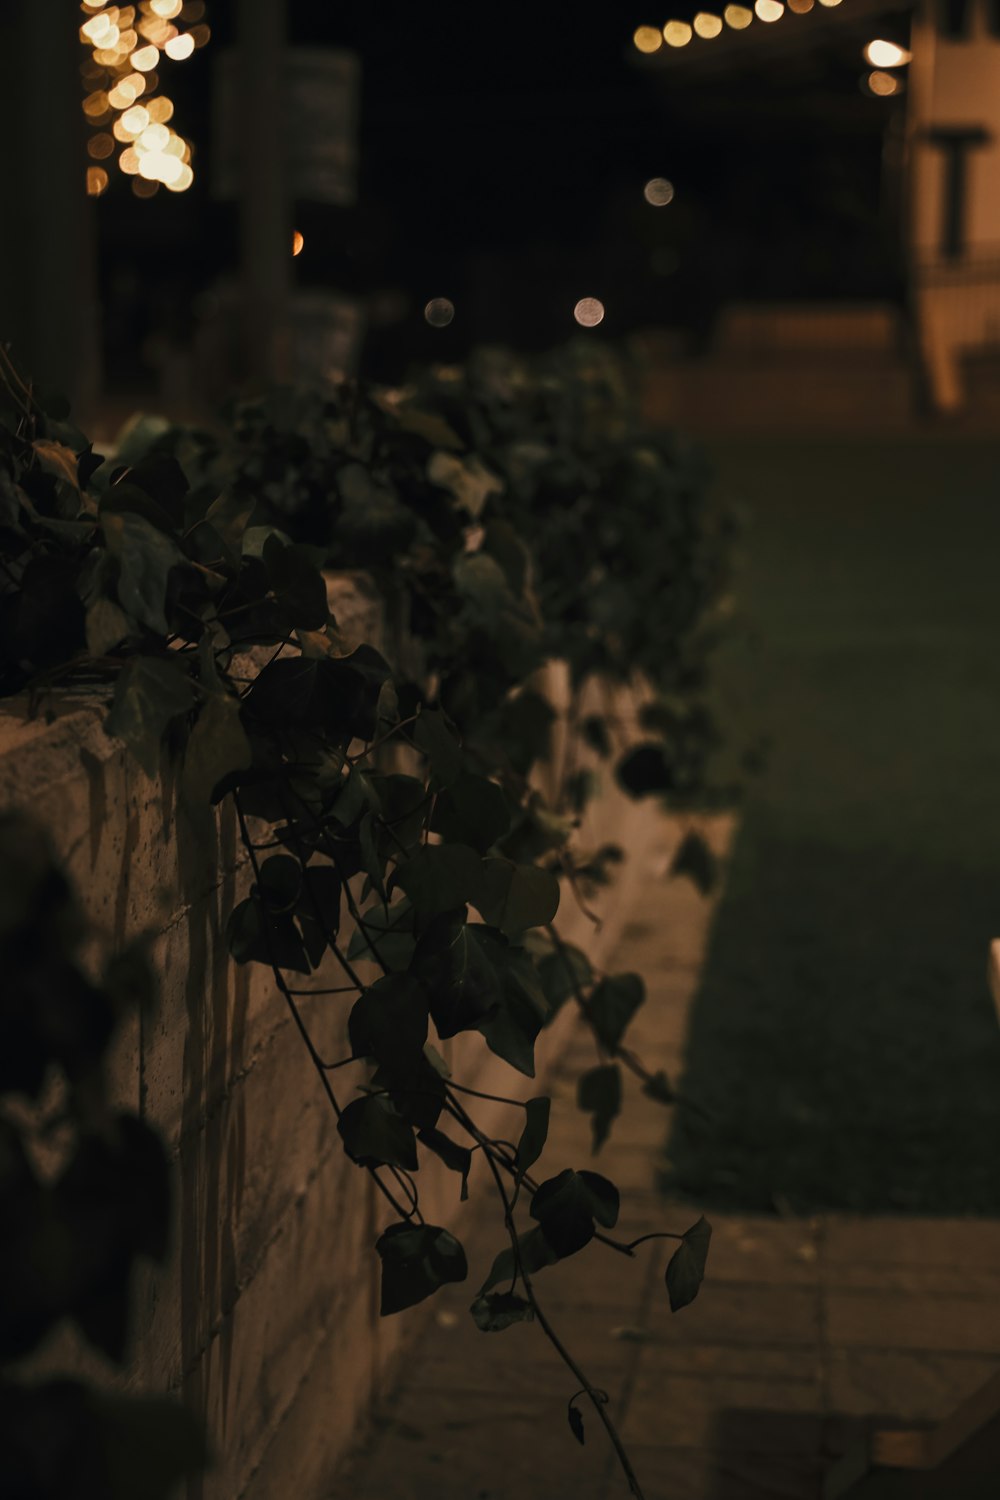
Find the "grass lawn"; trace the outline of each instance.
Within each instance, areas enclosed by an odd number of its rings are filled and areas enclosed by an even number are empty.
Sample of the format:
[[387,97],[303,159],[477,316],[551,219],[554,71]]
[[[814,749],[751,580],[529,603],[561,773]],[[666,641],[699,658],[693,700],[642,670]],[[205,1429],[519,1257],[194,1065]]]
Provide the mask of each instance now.
[[921,440],[860,443],[729,443],[714,450],[721,484],[752,508],[739,591],[744,627],[721,660],[721,690],[734,736],[768,735],[773,743],[765,771],[751,783],[691,1022],[684,1092],[712,1113],[711,1127],[678,1110],[669,1146],[668,1187],[719,1206],[806,1212],[813,1209],[1000,1215],[1000,1033],[985,979],[988,941],[1000,933],[1000,444]]

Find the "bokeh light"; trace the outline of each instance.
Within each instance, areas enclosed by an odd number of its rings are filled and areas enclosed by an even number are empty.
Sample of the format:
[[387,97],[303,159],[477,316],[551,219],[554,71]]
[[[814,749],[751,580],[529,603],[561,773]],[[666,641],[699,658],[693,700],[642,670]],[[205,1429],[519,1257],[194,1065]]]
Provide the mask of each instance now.
[[664,206],[670,203],[674,197],[674,186],[667,178],[657,177],[647,181],[643,190],[645,201],[654,206]]
[[749,27],[753,19],[753,12],[745,6],[737,4],[728,4],[723,13],[723,18],[726,25],[735,30],[740,30]]
[[722,19],[717,15],[706,12],[700,12],[694,16],[693,29],[698,36],[703,39],[711,39],[719,35],[723,29]]
[[873,95],[880,97],[889,97],[902,91],[902,85],[900,80],[892,74],[878,70],[870,73],[866,81],[868,89]]
[[795,13],[800,14],[805,14],[810,12],[814,7],[815,0],[786,0],[789,9]]
[[864,50],[864,58],[876,69],[884,69],[902,66],[911,62],[911,53],[907,50],[890,41],[878,39],[869,43]]
[[781,19],[784,14],[784,6],[781,0],[755,0],[754,10],[758,18],[765,23],[773,23]]
[[133,67],[142,72],[148,72],[155,68],[159,61],[159,52],[156,46],[150,45],[138,50],[132,54],[131,61]]
[[455,314],[454,304],[447,298],[437,297],[428,301],[424,309],[424,318],[430,326],[440,328],[446,327],[453,321]]
[[692,28],[687,22],[675,20],[669,20],[663,28],[664,39],[668,46],[675,47],[683,47],[691,41],[693,33]]
[[603,304],[598,298],[588,297],[579,300],[575,305],[573,315],[575,320],[580,326],[590,328],[595,327],[603,321],[605,314],[605,309]]
[[109,180],[107,172],[103,168],[92,166],[87,168],[87,189],[88,195],[96,197],[101,195],[107,189]]
[[91,137],[88,143],[88,155],[97,160],[102,160],[113,154],[115,149],[115,141],[112,135],[106,132],[101,132]]
[[292,249],[292,254],[294,258],[300,255],[304,247],[304,237],[300,231],[297,230],[293,232]]
[[166,55],[173,60],[177,61],[185,59],[193,53],[195,46],[193,38],[188,34],[176,36],[166,42],[165,49]]
[[663,38],[658,28],[652,26],[644,25],[638,27],[633,35],[633,42],[636,49],[645,54],[652,54],[659,50],[663,43]]

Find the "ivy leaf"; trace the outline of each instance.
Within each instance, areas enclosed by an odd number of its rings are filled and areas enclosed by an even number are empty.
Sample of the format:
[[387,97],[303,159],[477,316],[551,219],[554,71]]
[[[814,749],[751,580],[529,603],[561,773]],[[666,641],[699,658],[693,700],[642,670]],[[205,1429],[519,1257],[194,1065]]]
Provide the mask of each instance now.
[[32,445],[40,466],[43,470],[79,490],[77,462],[76,456],[70,448],[61,443],[38,438]]
[[448,787],[457,780],[463,768],[463,752],[444,715],[440,710],[424,708],[413,726],[413,740],[426,757],[435,776],[442,786]]
[[452,1170],[459,1173],[461,1177],[461,1186],[460,1199],[465,1202],[468,1198],[468,1177],[472,1162],[472,1150],[455,1142],[440,1130],[433,1127],[419,1130],[417,1140],[429,1149]]
[[442,790],[435,802],[431,830],[441,834],[446,841],[471,845],[481,854],[485,854],[510,828],[510,811],[502,788],[487,778],[463,771],[451,785]]
[[368,1095],[353,1101],[346,1106],[336,1124],[347,1154],[357,1164],[367,1167],[391,1165],[414,1171],[419,1167],[412,1126],[402,1119],[391,1102],[382,1095]]
[[498,1008],[505,996],[501,970],[505,960],[506,946],[503,936],[490,927],[466,923],[464,911],[442,913],[428,925],[413,954],[412,971],[424,983],[430,996],[430,1008],[439,1037],[446,1039],[462,1031],[473,1029]]
[[436,1126],[444,1107],[446,1095],[444,1076],[430,1062],[426,1046],[423,1053],[418,1059],[403,1059],[403,1053],[399,1054],[399,1061],[394,1060],[380,1065],[373,1076],[372,1083],[374,1087],[387,1090],[397,1112],[406,1123],[418,1129],[431,1130]]
[[[559,1255],[538,1227],[518,1235],[518,1259],[529,1275],[558,1262]],[[480,1291],[480,1297],[484,1296],[494,1287],[502,1283],[514,1281],[517,1263],[512,1246],[506,1246],[496,1257],[490,1272]]]
[[709,1223],[703,1215],[682,1237],[682,1242],[668,1264],[665,1274],[665,1278],[671,1310],[675,1312],[692,1302],[697,1295],[704,1277],[712,1231]]
[[359,827],[359,840],[362,865],[369,878],[372,887],[383,902],[388,903],[384,882],[385,862],[379,851],[375,816],[371,811],[362,816]]
[[372,1057],[381,1064],[417,1064],[422,1054],[428,1031],[428,999],[423,987],[407,974],[389,974],[377,981],[360,996],[350,1013],[348,1026],[351,1049],[355,1056]]
[[662,1070],[658,1070],[643,1083],[642,1090],[643,1094],[665,1104],[672,1104],[676,1098],[666,1073]]
[[479,1023],[478,1028],[491,1050],[527,1077],[534,1077],[534,1042],[549,1018],[547,1005],[532,962],[523,950],[507,946],[495,959],[502,985],[502,997],[499,1007]]
[[276,915],[266,911],[261,900],[254,894],[234,907],[227,923],[226,935],[228,947],[235,961],[242,964],[253,961],[307,975],[311,969],[301,935],[292,918],[287,915]]
[[632,748],[621,760],[615,770],[616,780],[633,799],[656,793],[665,793],[673,789],[676,783],[674,769],[662,744],[654,742],[648,742]]
[[232,772],[249,767],[253,760],[252,750],[242,723],[240,702],[234,697],[220,691],[212,693],[201,709],[185,748],[183,778],[185,797],[193,807],[206,808],[211,804],[214,789],[223,778]]
[[150,778],[159,773],[161,741],[168,725],[176,718],[191,711],[195,702],[195,688],[191,679],[183,669],[169,661],[140,655],[129,660],[118,676],[112,706],[105,724],[105,733],[124,740]]
[[589,959],[579,948],[564,942],[561,946],[537,960],[536,965],[541,985],[553,1016],[567,1000],[579,991],[585,991],[592,981],[593,972]]
[[273,534],[264,543],[262,554],[276,602],[293,628],[309,631],[323,630],[329,618],[326,585],[320,572],[313,562],[309,548],[298,544],[286,546]]
[[475,901],[482,883],[482,861],[474,849],[460,844],[422,846],[396,868],[394,880],[403,890],[418,913],[425,917],[432,917],[461,908],[469,901]]
[[529,1322],[534,1320],[534,1311],[531,1303],[521,1296],[511,1293],[488,1293],[477,1298],[471,1305],[470,1310],[474,1320],[481,1331],[488,1332],[502,1331],[518,1322]]
[[88,654],[95,657],[107,655],[129,634],[130,626],[128,618],[120,607],[110,599],[101,597],[87,608],[85,627]]
[[620,1071],[616,1063],[593,1068],[581,1076],[578,1082],[577,1097],[578,1108],[593,1115],[592,1125],[593,1139],[592,1149],[595,1156],[608,1137],[613,1119],[620,1113],[622,1094]]
[[582,1447],[585,1443],[584,1421],[581,1410],[574,1405],[568,1405],[567,1414],[570,1427],[573,1434]]
[[510,937],[517,937],[527,928],[545,925],[553,920],[559,905],[560,891],[558,879],[550,872],[529,864],[516,864],[506,859],[492,858],[484,861],[479,899],[472,895],[468,897],[480,912],[486,922],[497,927]]
[[381,961],[389,969],[396,970],[408,968],[414,955],[416,940],[413,933],[414,912],[410,902],[404,898],[386,908],[380,901],[373,906],[369,906],[362,914],[363,925],[356,928],[349,941],[346,956],[351,961],[372,956],[369,938],[377,949]]
[[617,1220],[619,1208],[619,1193],[613,1183],[596,1173],[566,1169],[555,1177],[544,1181],[536,1191],[530,1205],[531,1216],[537,1220],[547,1241],[561,1258],[574,1254],[589,1242],[595,1231],[595,1221],[606,1227],[613,1227]]
[[403,1222],[388,1227],[379,1238],[375,1247],[382,1264],[380,1315],[386,1316],[418,1304],[446,1284],[465,1280],[469,1271],[463,1247],[447,1230],[431,1225],[416,1226]]
[[674,854],[670,867],[670,875],[674,877],[685,876],[690,879],[702,895],[709,896],[718,881],[718,860],[703,836],[691,829],[684,837]]
[[548,1097],[542,1096],[528,1100],[525,1104],[526,1121],[516,1149],[517,1167],[515,1182],[519,1183],[525,1174],[541,1155],[547,1138],[551,1101]]
[[607,977],[595,986],[587,1005],[587,1013],[599,1041],[607,1052],[615,1053],[631,1019],[645,1000],[645,986],[640,976],[633,973]]
[[295,908],[303,889],[303,866],[297,858],[282,854],[269,856],[260,866],[258,877],[258,889],[268,911],[275,915],[291,913]]
[[123,609],[146,628],[162,636],[167,634],[166,602],[168,581],[171,571],[185,560],[175,542],[143,516],[131,511],[116,513],[102,512],[101,523],[109,550],[117,557],[119,565],[118,598]]

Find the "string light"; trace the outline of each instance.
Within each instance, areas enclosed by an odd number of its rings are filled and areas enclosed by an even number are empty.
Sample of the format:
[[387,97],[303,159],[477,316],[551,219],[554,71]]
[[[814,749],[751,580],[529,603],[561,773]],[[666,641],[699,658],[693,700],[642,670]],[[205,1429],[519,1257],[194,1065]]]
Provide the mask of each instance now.
[[[211,39],[210,27],[202,23],[206,11],[202,0],[139,0],[138,5],[114,6],[103,0],[81,0],[80,40],[87,49],[80,67],[85,95],[82,108],[94,132],[87,145],[90,158],[111,161],[117,141],[122,147],[116,163],[122,174],[131,178],[133,191],[139,198],[150,198],[162,184],[175,193],[186,191],[194,182],[191,145],[168,124],[174,113],[173,101],[159,92],[161,62],[182,62]],[[86,191],[98,197],[109,187],[108,172],[102,167],[89,167]]]
[[723,26],[722,19],[717,15],[706,12],[700,12],[694,17],[693,28],[696,34],[703,39],[711,39],[716,37],[722,32]]
[[453,320],[455,315],[455,306],[448,298],[438,297],[432,299],[425,305],[424,312],[425,321],[432,327],[441,328],[448,326]]
[[304,247],[304,237],[300,231],[297,230],[293,232],[292,251],[292,256],[296,257],[301,254]]
[[781,19],[784,14],[784,6],[780,0],[755,0],[755,13],[760,20],[766,23],[773,23]]
[[659,50],[663,43],[663,38],[658,28],[652,26],[644,25],[638,27],[633,35],[633,43],[637,50],[645,54],[652,54]]
[[726,25],[735,30],[741,30],[749,27],[753,20],[753,12],[745,6],[738,4],[728,4],[723,13],[723,18]]
[[575,320],[580,326],[589,328],[598,326],[603,320],[605,315],[605,309],[603,304],[599,299],[590,297],[579,300],[575,305],[573,314]]
[[674,188],[670,181],[661,177],[650,179],[646,184],[643,191],[645,200],[653,206],[667,206],[674,198]]
[[912,54],[907,50],[890,41],[878,39],[869,43],[864,50],[864,58],[876,69],[884,69],[902,66],[910,63]]
[[683,47],[691,41],[693,33],[690,25],[682,21],[672,20],[667,22],[663,29],[664,39],[668,46],[675,47]]

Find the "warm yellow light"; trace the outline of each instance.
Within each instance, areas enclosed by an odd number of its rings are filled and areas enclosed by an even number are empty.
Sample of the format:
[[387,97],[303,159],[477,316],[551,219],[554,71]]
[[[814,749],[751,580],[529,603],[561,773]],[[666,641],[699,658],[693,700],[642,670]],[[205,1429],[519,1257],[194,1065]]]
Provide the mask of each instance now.
[[297,256],[301,253],[304,246],[304,236],[297,230],[293,232],[292,253],[293,257]]
[[167,96],[159,96],[150,100],[147,107],[150,121],[156,123],[164,123],[172,118],[174,111],[174,104]]
[[700,38],[709,39],[716,37],[721,33],[723,26],[721,18],[717,15],[706,12],[699,12],[695,17],[693,23],[693,29]]
[[653,206],[664,206],[670,203],[674,196],[674,188],[670,181],[662,177],[656,177],[646,183],[643,191],[645,200]]
[[910,63],[912,55],[909,51],[890,41],[878,39],[869,43],[864,50],[864,57],[874,68],[879,69],[898,67]]
[[633,35],[633,44],[641,53],[648,54],[655,53],[662,46],[663,38],[658,28],[646,25],[638,27]]
[[161,153],[170,140],[170,132],[164,124],[154,122],[143,129],[138,143],[141,148],[152,153]]
[[184,60],[192,54],[195,46],[193,38],[188,34],[175,36],[165,44],[165,53],[173,60]]
[[605,315],[605,307],[599,299],[587,297],[578,301],[574,308],[574,318],[581,327],[595,327],[600,324]]
[[132,54],[131,61],[134,68],[141,72],[147,73],[156,67],[159,60],[159,50],[154,46],[150,45],[140,49]]
[[96,160],[102,160],[112,155],[115,149],[114,138],[108,133],[102,132],[91,137],[88,143],[88,154]]
[[730,28],[738,30],[747,28],[753,20],[753,12],[745,6],[738,4],[728,4],[723,13],[723,19]]
[[106,45],[106,39],[112,31],[112,22],[109,14],[105,12],[89,19],[80,28],[81,39],[88,41],[98,46]]
[[446,327],[453,321],[455,314],[455,307],[449,298],[438,297],[429,300],[424,309],[424,316],[426,321],[430,326],[440,328]]
[[147,77],[140,73],[134,72],[120,80],[119,86],[132,88],[136,99],[145,92],[147,85]]
[[811,11],[814,6],[814,0],[787,0],[788,8],[794,12],[800,14],[805,14]]
[[833,8],[841,3],[841,0],[819,0],[819,3],[826,8]]
[[108,96],[108,102],[115,110],[126,110],[134,103],[136,96],[136,90],[124,80],[112,89]]
[[131,137],[137,136],[149,126],[150,118],[147,107],[136,105],[126,111],[121,118],[121,124]]
[[186,164],[182,164],[181,171],[176,179],[165,184],[171,192],[181,192],[185,191],[192,185],[194,178],[194,174],[192,168]]
[[130,146],[125,149],[119,157],[119,168],[128,175],[135,175],[139,173],[140,167],[140,159],[136,150]]
[[779,0],[755,0],[755,13],[760,20],[767,23],[777,22],[784,14],[784,4]]
[[877,96],[884,97],[890,96],[901,91],[901,86],[899,80],[891,74],[881,71],[874,71],[868,76],[867,84],[871,93]]
[[170,20],[179,15],[183,7],[183,0],[150,0],[150,10],[158,16],[166,20]]
[[87,174],[87,191],[90,196],[100,196],[106,189],[109,181],[107,172],[102,167],[88,167]]
[[112,128],[113,137],[118,141],[126,144],[130,144],[134,141],[136,133],[128,128],[125,124],[123,118],[120,117],[114,121]]
[[133,29],[128,29],[121,33],[118,45],[118,50],[130,51],[138,44],[138,33]]
[[687,45],[691,40],[693,34],[691,26],[683,21],[672,20],[667,22],[663,29],[664,39],[668,46],[675,47],[681,47]]
[[92,93],[84,100],[83,109],[88,116],[95,118],[105,114],[109,107],[109,95],[105,92],[100,90]]
[[184,159],[186,149],[186,143],[181,136],[171,132],[168,142],[163,149],[166,154],[174,156],[179,159]]

